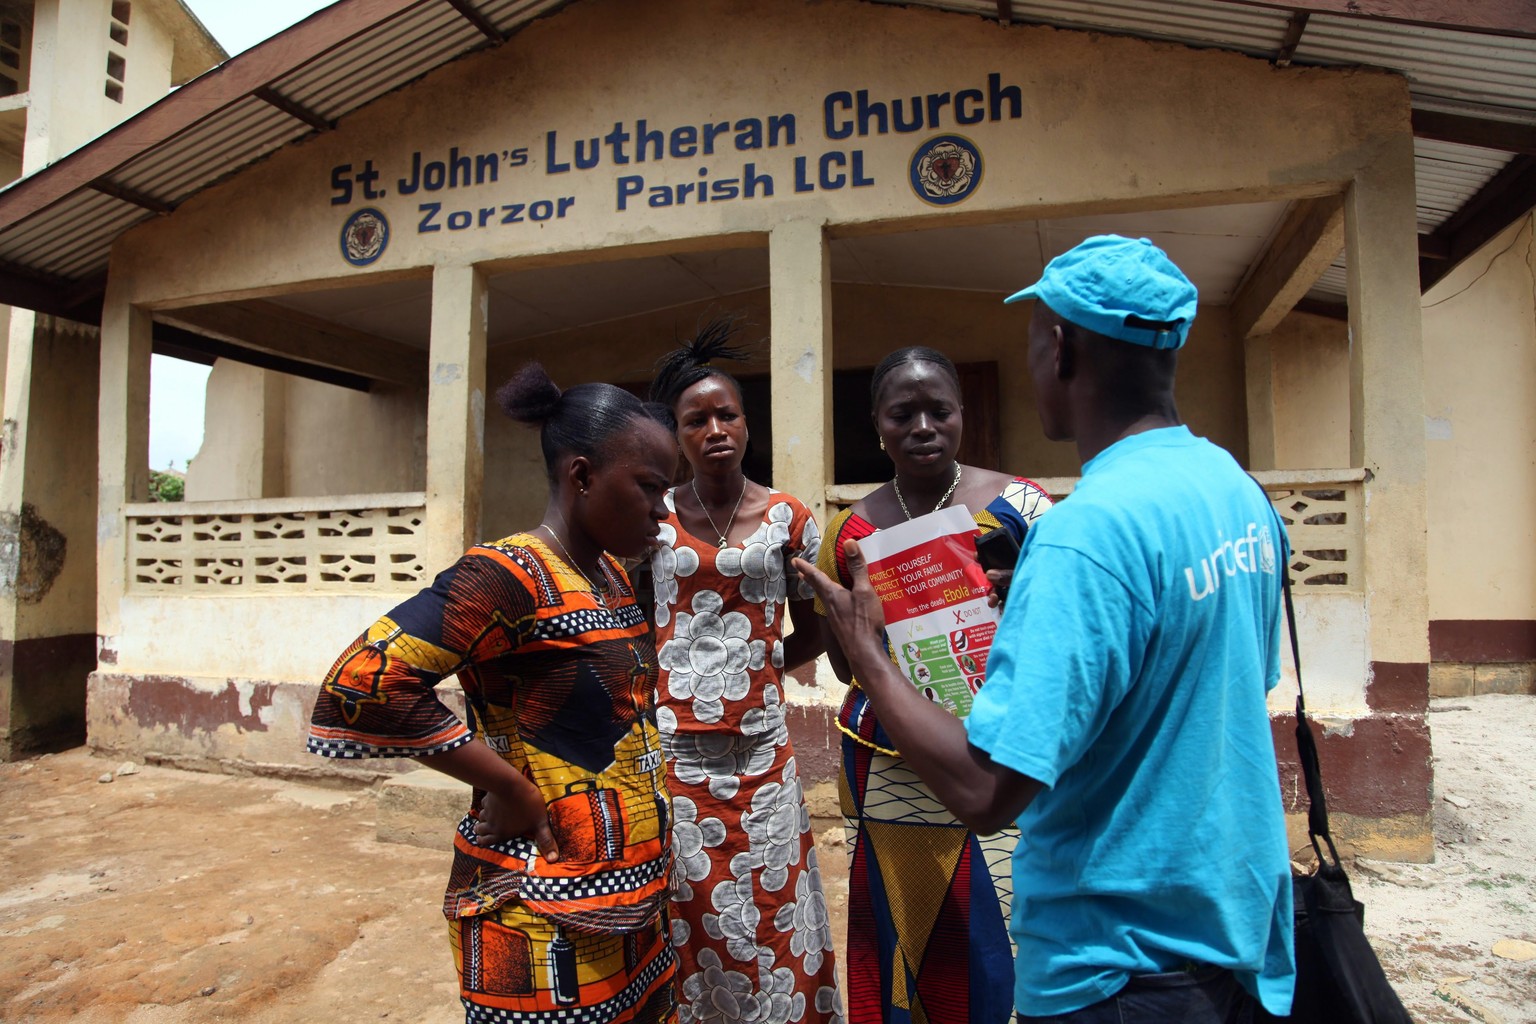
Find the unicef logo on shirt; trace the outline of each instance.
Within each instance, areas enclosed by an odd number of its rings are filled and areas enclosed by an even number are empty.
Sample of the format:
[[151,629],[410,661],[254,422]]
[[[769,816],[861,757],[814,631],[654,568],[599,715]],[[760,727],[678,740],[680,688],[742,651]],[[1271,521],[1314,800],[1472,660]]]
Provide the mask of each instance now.
[[1250,522],[1242,535],[1231,540],[1219,531],[1208,554],[1198,558],[1194,564],[1185,568],[1184,572],[1192,600],[1199,602],[1219,590],[1224,580],[1242,574],[1261,573],[1274,576],[1277,566],[1276,544],[1269,526]]
[[972,195],[980,183],[982,172],[982,157],[975,144],[962,136],[950,134],[933,137],[922,143],[912,157],[909,177],[914,193],[926,203],[943,206],[957,204]]
[[1262,573],[1272,575],[1276,573],[1276,548],[1268,526],[1262,526],[1259,531],[1259,568]]

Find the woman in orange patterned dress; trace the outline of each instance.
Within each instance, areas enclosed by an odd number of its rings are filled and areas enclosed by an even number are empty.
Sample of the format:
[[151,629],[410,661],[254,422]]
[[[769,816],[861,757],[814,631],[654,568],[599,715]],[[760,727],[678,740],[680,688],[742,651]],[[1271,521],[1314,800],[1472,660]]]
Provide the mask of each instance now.
[[[309,749],[330,757],[408,756],[473,786],[472,802],[453,839],[454,857],[444,903],[467,1023],[560,1020],[564,1024],[649,1024],[676,1020],[675,960],[664,925],[671,870],[671,836],[659,734],[654,723],[656,659],[648,625],[617,556],[637,557],[655,542],[666,509],[662,501],[676,465],[673,438],[635,397],[607,384],[585,384],[562,393],[536,364],[521,370],[496,396],[511,418],[538,426],[552,493],[543,520],[536,528],[472,548],[428,587],[378,620],[341,655],[323,683],[311,722]],[[457,674],[471,719],[466,726],[436,697],[435,684]]]
[[817,523],[799,499],[747,480],[741,467],[748,436],[739,385],[728,373],[709,365],[712,360],[742,356],[730,343],[736,324],[732,318],[718,318],[659,364],[651,396],[673,410],[681,451],[693,470],[692,480],[667,494],[668,515],[652,562],[661,671],[657,710],[673,799],[676,859],[671,939],[679,958],[681,1022],[771,1024],[841,1022],[842,1006],[834,968],[833,942],[807,810],[785,719],[783,672],[816,657],[823,648],[808,586],[786,569],[792,556],[814,560],[820,544]]

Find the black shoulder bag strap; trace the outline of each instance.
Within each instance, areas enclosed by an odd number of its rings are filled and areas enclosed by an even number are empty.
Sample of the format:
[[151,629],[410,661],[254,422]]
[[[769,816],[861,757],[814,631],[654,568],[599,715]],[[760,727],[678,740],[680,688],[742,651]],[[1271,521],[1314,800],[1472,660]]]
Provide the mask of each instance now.
[[[1333,866],[1341,870],[1338,853],[1330,832],[1326,798],[1321,778],[1319,758],[1315,738],[1306,714],[1297,630],[1289,569],[1288,557],[1280,567],[1284,608],[1297,681],[1296,718],[1296,736],[1299,762],[1309,800],[1308,821],[1309,838],[1320,863],[1326,860],[1317,840],[1321,838],[1328,848],[1328,855]],[[1289,552],[1289,545],[1286,541],[1283,551]]]
[[[1309,839],[1321,865],[1330,861],[1332,866],[1342,872],[1337,850],[1331,835],[1325,794],[1321,778],[1319,757],[1314,735],[1306,715],[1298,636],[1289,566],[1291,550],[1285,522],[1271,502],[1268,493],[1257,479],[1249,476],[1262,494],[1278,532],[1278,548],[1281,555],[1279,569],[1284,610],[1297,683],[1296,716],[1296,736],[1299,762],[1309,801],[1308,820]],[[1328,848],[1329,858],[1325,857],[1318,842],[1321,838]]]

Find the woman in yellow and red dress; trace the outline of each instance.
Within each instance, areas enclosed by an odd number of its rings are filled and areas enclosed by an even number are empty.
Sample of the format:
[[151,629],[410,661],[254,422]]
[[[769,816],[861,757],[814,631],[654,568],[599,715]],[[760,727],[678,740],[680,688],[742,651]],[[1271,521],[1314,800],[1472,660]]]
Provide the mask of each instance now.
[[[472,548],[428,587],[378,620],[339,657],[320,690],[311,725],[310,751],[330,757],[408,756],[472,785],[472,805],[453,836],[454,859],[443,903],[467,1021],[651,1022],[676,1021],[675,964],[665,925],[671,866],[670,818],[655,711],[656,654],[646,619],[616,556],[637,557],[656,542],[676,459],[673,437],[633,395],[605,384],[583,384],[562,392],[535,363],[505,384],[497,398],[511,418],[538,426],[552,493],[543,519],[536,528]],[[451,674],[461,682],[471,723],[461,723],[436,696],[434,685]]]
[[[895,750],[865,693],[858,687],[829,628],[823,628],[834,673],[850,684],[837,724],[844,735],[840,796],[851,843],[847,955],[849,1020],[874,1024],[1005,1024],[1013,1019],[1013,953],[1007,927],[1012,888],[1009,858],[1020,837],[1015,826],[993,836],[977,836],[955,819]],[[874,369],[871,388],[874,425],[895,472],[893,478],[832,519],[817,562],[821,571],[851,587],[843,544],[953,504],[967,507],[982,534],[1003,528],[1021,543],[1030,522],[1050,508],[1050,498],[1034,482],[957,462],[963,423],[959,376],[950,359],[934,349],[914,346],[895,351]]]

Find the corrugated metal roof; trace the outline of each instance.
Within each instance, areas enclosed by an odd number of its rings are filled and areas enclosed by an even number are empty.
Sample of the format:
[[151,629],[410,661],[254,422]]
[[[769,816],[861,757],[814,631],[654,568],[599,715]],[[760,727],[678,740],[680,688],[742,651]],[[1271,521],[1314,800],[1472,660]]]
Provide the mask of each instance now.
[[1427,234],[1440,226],[1509,163],[1511,154],[1475,147],[1418,139],[1415,144],[1417,207],[1419,231]]
[[[1016,0],[1012,5],[1013,23],[1049,25],[1062,28],[1083,29],[1268,55],[1281,44],[1288,18],[1286,12],[1203,0]],[[995,0],[937,0],[919,5],[995,19],[999,11]],[[911,5],[909,0],[874,0],[904,6]]]
[[1342,302],[1347,292],[1347,269],[1341,255],[1320,277],[1308,294],[1308,298],[1326,302]]
[[1227,49],[1266,57],[1281,45],[1288,19],[1286,12],[1203,0],[1181,0],[1177,2],[1144,2],[1140,0],[1102,0],[1088,3],[1077,0],[1052,0],[1048,2],[1014,3],[1014,21],[1107,31],[1144,38],[1178,42],[1193,46]]
[[[1415,139],[1416,198],[1417,225],[1420,234],[1429,234],[1442,225],[1462,208],[1469,197],[1475,195],[1511,161],[1511,154],[1482,148],[1422,139]],[[1307,293],[1309,298],[1329,303],[1344,302],[1347,292],[1347,259],[1342,253]]]
[[1407,78],[1415,106],[1464,112],[1473,107],[1481,115],[1536,125],[1536,40],[1482,35],[1321,15],[1311,17],[1294,58],[1297,63],[1374,66],[1399,72]]
[[[104,273],[112,241],[133,225],[156,215],[156,205],[172,206],[316,130],[315,126],[259,97],[265,89],[325,122],[333,122],[449,61],[493,43],[473,20],[443,0],[343,0],[278,36],[218,67],[48,170],[0,191],[0,261],[0,282],[51,276],[55,292]],[[1536,125],[1536,40],[1313,14],[1294,56],[1296,63],[1367,65],[1392,69],[1407,76],[1415,105]],[[1013,21],[1116,33],[1270,57],[1281,47],[1290,18],[1286,10],[1207,0],[1013,0]],[[1417,157],[1420,179],[1420,230],[1432,230],[1461,208],[1509,160],[1509,154],[1420,140]],[[569,0],[456,0],[505,37]],[[990,18],[999,16],[995,0],[919,0],[919,5]],[[123,198],[114,198],[91,187],[101,181]]]
[[115,182],[174,205],[226,175],[312,132],[312,128],[253,96],[234,103],[217,118],[207,120],[120,167],[111,177]]
[[64,280],[78,280],[104,268],[105,262],[98,250],[102,239],[110,240],[147,216],[143,210],[89,189],[72,193],[50,211],[50,216],[35,218],[12,231],[0,234],[0,259]]
[[489,43],[486,37],[448,4],[423,5],[386,23],[358,40],[355,44],[273,83],[279,92],[330,120],[336,119],[474,49]]

